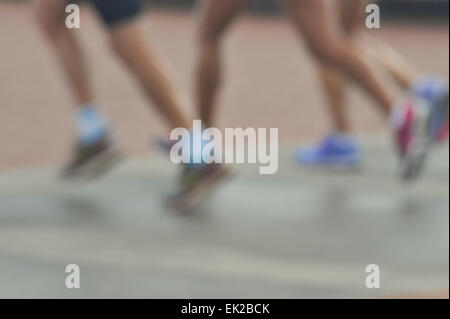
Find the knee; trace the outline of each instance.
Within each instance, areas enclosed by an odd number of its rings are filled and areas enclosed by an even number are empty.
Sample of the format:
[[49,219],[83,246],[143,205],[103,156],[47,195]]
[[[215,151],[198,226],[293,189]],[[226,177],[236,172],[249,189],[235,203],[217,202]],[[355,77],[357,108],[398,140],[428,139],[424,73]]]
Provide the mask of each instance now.
[[152,51],[145,39],[138,25],[135,21],[130,21],[132,22],[122,24],[111,28],[108,30],[109,38],[109,44],[110,48],[115,55],[126,62],[131,58],[142,55],[147,55]]
[[110,34],[109,41],[109,45],[111,50],[119,59],[126,60],[126,59],[128,55],[128,49],[130,45],[127,41],[128,39],[120,34],[120,31],[111,31]]
[[124,51],[123,47],[122,42],[119,37],[114,36],[114,34],[111,34],[109,38],[109,46],[111,50],[116,56],[120,58],[125,54]]
[[344,49],[343,45],[337,43],[335,44],[328,44],[326,45],[314,44],[310,46],[312,52],[316,59],[325,64],[331,65],[335,66],[341,64],[343,56]]
[[203,52],[209,52],[217,50],[219,46],[221,38],[221,33],[219,32],[215,32],[209,28],[205,26],[200,26],[199,32],[198,33],[197,40],[198,46],[202,53]]

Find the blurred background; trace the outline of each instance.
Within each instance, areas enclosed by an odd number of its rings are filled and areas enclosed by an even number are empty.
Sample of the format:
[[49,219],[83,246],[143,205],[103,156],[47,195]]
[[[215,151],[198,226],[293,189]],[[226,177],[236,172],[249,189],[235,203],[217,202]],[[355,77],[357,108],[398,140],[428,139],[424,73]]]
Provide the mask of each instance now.
[[[134,81],[109,50],[105,32],[94,11],[85,5],[79,36],[86,51],[99,103],[119,134],[120,147],[130,157],[111,174],[93,184],[67,185],[58,179],[58,170],[69,158],[73,144],[74,101],[52,53],[35,24],[30,1],[0,0],[0,297],[83,298],[331,298],[448,297],[449,273],[449,160],[447,143],[432,153],[424,176],[414,185],[401,184],[397,175],[397,162],[386,127],[371,101],[356,88],[350,86],[348,108],[352,124],[365,149],[364,165],[359,169],[350,171],[302,168],[293,161],[293,152],[298,146],[308,144],[326,134],[330,125],[315,63],[304,44],[297,38],[283,12],[281,2],[266,0],[255,1],[231,29],[225,41],[226,81],[220,98],[219,127],[278,127],[280,138],[280,169],[275,176],[260,176],[254,166],[238,166],[234,177],[197,211],[182,215],[165,208],[164,200],[175,188],[176,172],[170,161],[150,147],[154,138],[167,133],[157,113],[149,111],[147,101]],[[366,31],[395,47],[421,71],[448,79],[449,63],[448,1],[434,0],[378,0],[382,10],[382,29]],[[151,46],[172,63],[177,86],[192,96],[196,51],[195,0],[151,0],[141,22]],[[78,264],[81,269],[81,289],[67,290],[64,285],[67,264]],[[365,288],[365,266],[376,263],[381,269],[381,289]]]

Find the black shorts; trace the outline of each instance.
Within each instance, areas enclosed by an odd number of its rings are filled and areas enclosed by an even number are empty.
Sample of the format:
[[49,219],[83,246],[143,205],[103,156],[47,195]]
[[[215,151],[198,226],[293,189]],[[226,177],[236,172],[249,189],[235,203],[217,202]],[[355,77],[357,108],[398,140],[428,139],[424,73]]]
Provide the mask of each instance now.
[[[109,27],[115,26],[123,22],[133,19],[138,16],[141,11],[142,5],[143,0],[89,0],[80,2],[91,2],[96,9],[106,25]],[[73,0],[68,0],[69,3],[78,2]]]

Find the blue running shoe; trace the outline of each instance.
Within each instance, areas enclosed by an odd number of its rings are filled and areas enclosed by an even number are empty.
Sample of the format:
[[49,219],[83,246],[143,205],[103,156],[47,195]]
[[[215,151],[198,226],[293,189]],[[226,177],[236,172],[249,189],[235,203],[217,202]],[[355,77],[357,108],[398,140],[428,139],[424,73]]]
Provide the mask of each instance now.
[[328,166],[356,166],[360,164],[362,157],[362,152],[359,143],[352,138],[348,137],[339,136],[335,134],[332,134],[328,136],[316,146],[308,148],[303,148],[297,151],[295,155],[296,161],[301,164],[315,166],[319,166],[323,165]]
[[161,137],[159,137],[154,140],[153,145],[155,148],[157,150],[161,152],[166,155],[170,155],[170,152],[171,148],[173,145],[174,144],[167,140],[166,140]]

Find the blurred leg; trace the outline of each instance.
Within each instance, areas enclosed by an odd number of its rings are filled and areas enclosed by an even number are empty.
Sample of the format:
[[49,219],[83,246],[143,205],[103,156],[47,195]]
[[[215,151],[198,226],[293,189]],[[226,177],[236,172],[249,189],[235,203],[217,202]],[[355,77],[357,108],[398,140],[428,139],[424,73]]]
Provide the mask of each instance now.
[[[220,43],[221,37],[227,27],[235,15],[247,0],[203,0],[202,5],[199,38],[199,45],[200,55],[196,73],[196,95],[200,117],[205,127],[211,127],[213,120],[213,113],[215,106],[217,93],[220,83],[221,72],[220,65]],[[196,206],[202,201],[201,197],[216,184],[224,180],[229,172],[229,168],[221,164],[216,163],[203,165],[188,165],[186,166],[181,179],[182,191],[170,200],[170,205],[177,209],[188,209]]]
[[[345,107],[345,88],[347,85],[346,78],[341,75],[341,73],[330,67],[326,64],[322,63],[320,65],[320,74],[325,94],[327,98],[329,112],[330,112],[334,127],[336,132],[345,134],[350,131],[350,126]],[[344,36],[348,37],[349,41],[353,41],[356,32],[361,29],[365,0],[343,0],[341,5],[338,6],[339,10],[339,22],[340,26],[344,32]]]
[[323,88],[325,95],[327,99],[327,106],[330,113],[334,128],[335,132],[346,134],[351,130],[348,118],[346,113],[345,106],[346,98],[345,93],[346,79],[339,74],[340,73],[330,69],[327,65],[321,64],[320,67],[320,74]]
[[201,17],[199,35],[199,44],[200,54],[197,69],[196,89],[197,101],[200,115],[202,120],[206,126],[212,126],[216,101],[222,73],[221,70],[220,44],[221,38],[227,27],[239,11],[249,0],[204,0],[201,12]]
[[380,64],[384,66],[389,73],[402,89],[406,90],[410,89],[416,79],[417,79],[421,76],[419,71],[413,66],[396,50],[385,43],[376,39],[370,38],[367,45],[362,48],[366,53],[377,60]]
[[55,49],[56,54],[67,77],[79,107],[76,118],[78,130],[77,142],[72,159],[62,172],[64,178],[93,177],[98,177],[114,166],[120,156],[116,149],[110,134],[106,121],[96,107],[94,100],[87,64],[84,59],[83,53],[72,31],[65,26],[65,6],[68,2],[61,0],[34,0],[35,10],[39,23],[47,38]]
[[[413,84],[414,80],[420,77],[420,72],[405,59],[397,50],[383,42],[374,38],[369,38],[367,45],[363,46],[364,54],[377,60],[380,64],[384,66],[389,73],[403,90],[408,90]],[[341,22],[347,35],[353,36],[355,32],[363,27],[366,0],[344,0],[345,4],[342,6],[341,17]]]
[[333,34],[331,29],[328,23],[329,19],[323,0],[287,0],[290,11],[295,23],[299,29],[305,36],[307,41],[315,56],[324,63],[335,70],[340,71],[360,85],[378,102],[384,115],[388,116],[394,101],[393,97],[384,89],[376,78],[370,67],[365,63],[357,49],[353,46],[351,42],[345,39],[339,40],[338,36]]
[[84,58],[83,53],[74,35],[73,31],[65,27],[65,6],[66,2],[62,0],[34,0],[34,7],[36,16],[39,24],[44,33],[54,48],[57,56],[68,79],[76,99],[77,104],[80,106],[86,105],[93,102],[93,93],[88,72],[88,68]]
[[178,91],[174,88],[169,80],[168,72],[159,56],[150,49],[136,22],[131,21],[119,25],[110,29],[110,39],[113,50],[135,76],[143,88],[145,92],[154,102],[159,111],[164,117],[171,128],[183,127],[188,128],[191,124],[181,111],[187,109],[187,100],[181,97]]
[[353,37],[356,33],[362,29],[364,20],[365,8],[366,0],[343,0],[341,5],[339,6],[340,12],[339,11],[340,17],[340,22],[346,35]]

